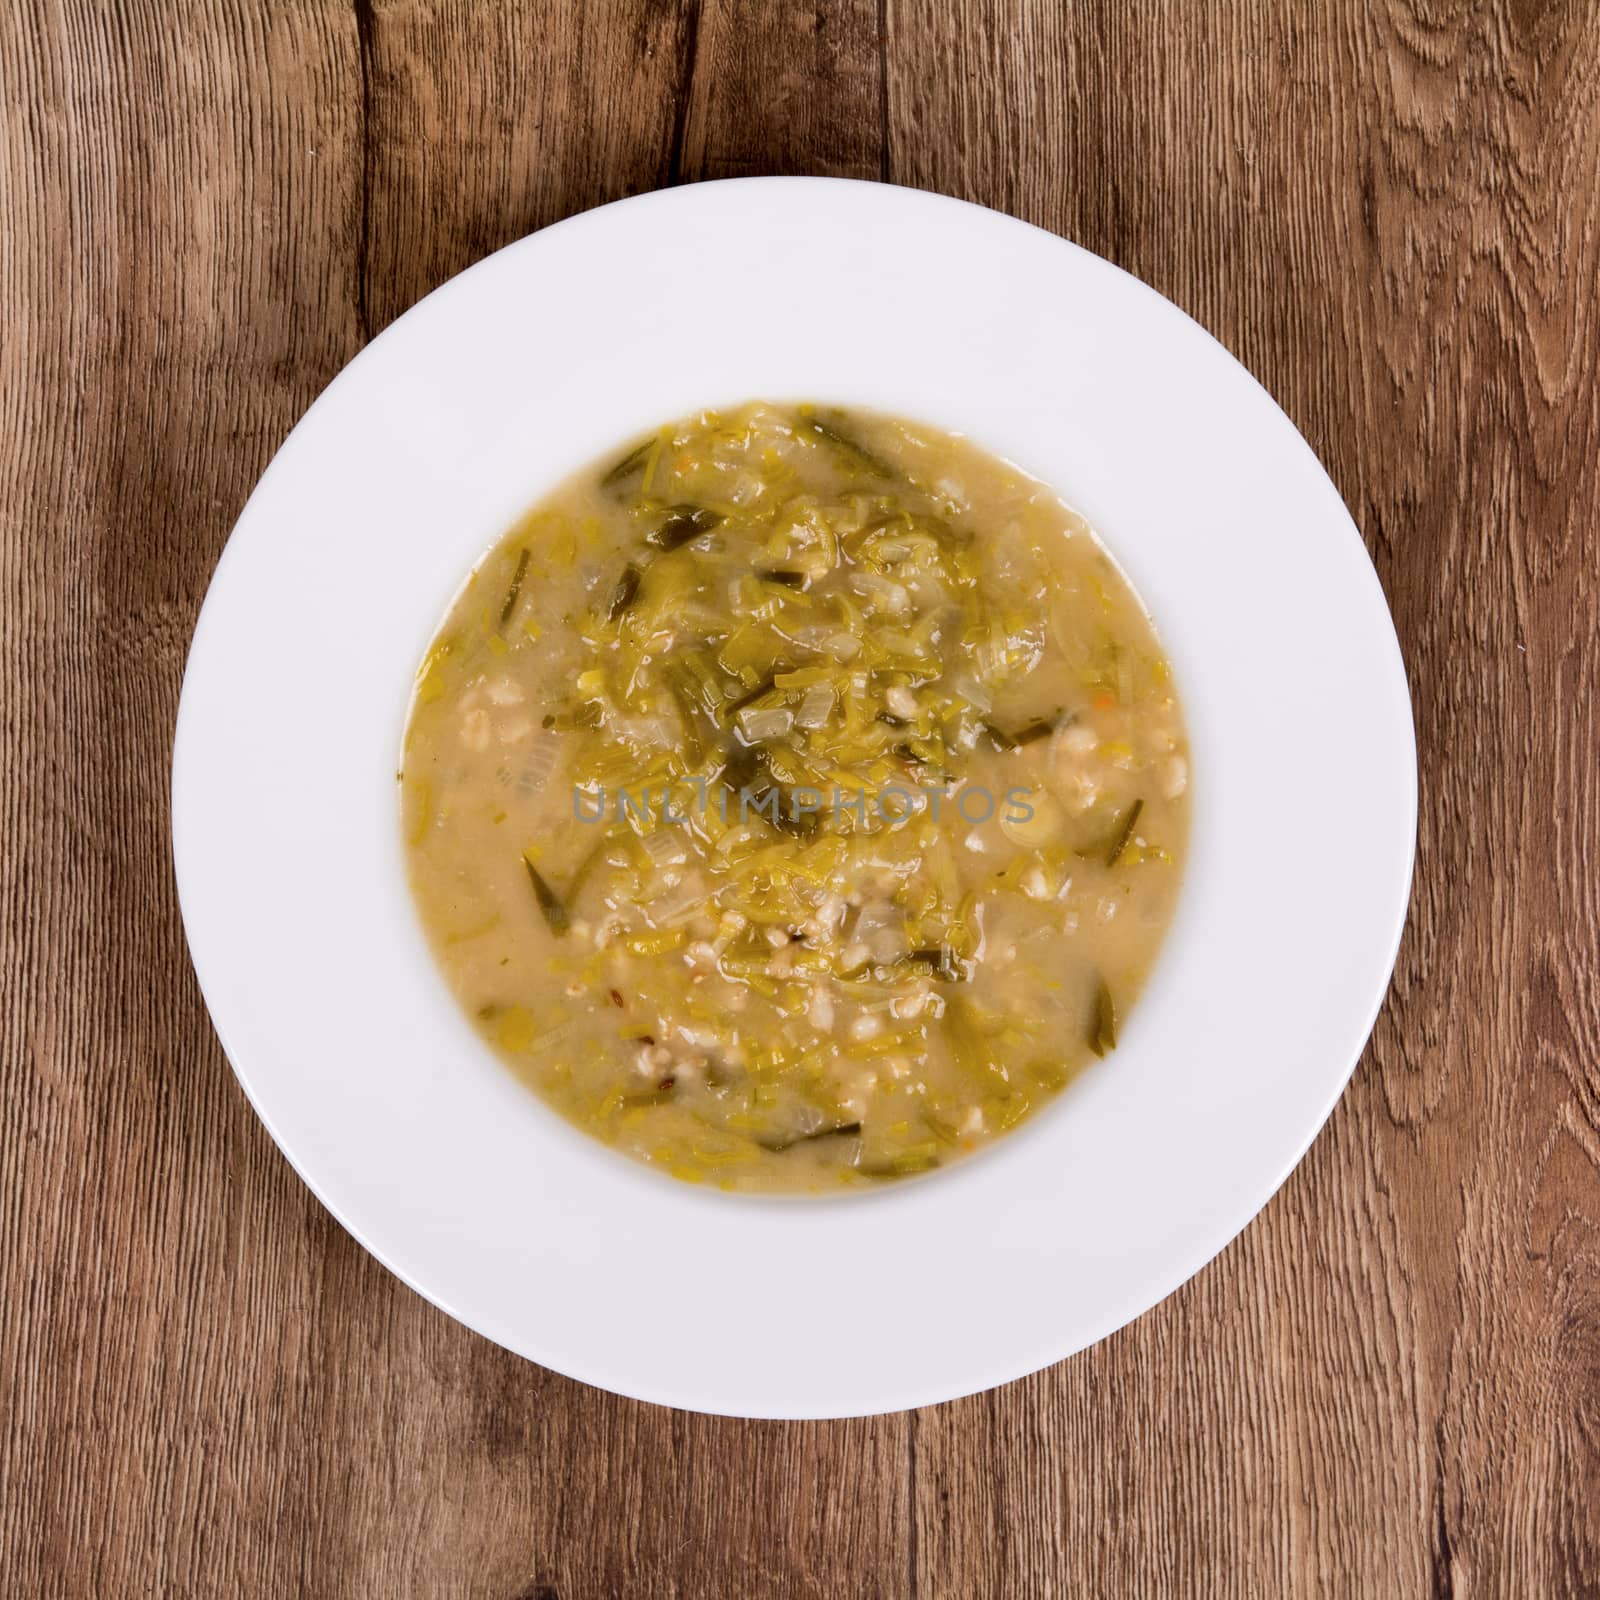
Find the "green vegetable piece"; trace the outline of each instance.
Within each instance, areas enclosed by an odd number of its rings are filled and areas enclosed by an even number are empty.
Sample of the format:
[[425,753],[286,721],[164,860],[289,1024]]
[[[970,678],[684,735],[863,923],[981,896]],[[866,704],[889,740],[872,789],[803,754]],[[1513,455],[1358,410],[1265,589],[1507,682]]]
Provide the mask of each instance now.
[[804,588],[807,576],[801,572],[782,569],[756,569],[756,576],[763,581],[791,588]]
[[947,781],[949,776],[944,764],[949,749],[928,739],[917,744],[906,741],[898,743],[891,747],[891,753],[900,759],[922,769],[925,776]]
[[728,747],[721,776],[722,782],[736,795],[748,788],[764,768],[764,761],[760,748],[736,743]]
[[1103,1057],[1116,1046],[1117,1041],[1115,1005],[1109,988],[1103,978],[1097,978],[1093,1007],[1088,1037],[1089,1046],[1097,1056]]
[[820,813],[813,809],[796,807],[793,790],[777,782],[768,765],[765,749],[761,745],[749,746],[736,741],[726,748],[720,780],[740,802],[740,821],[759,815],[779,832],[798,840],[808,840],[817,834],[821,825]]
[[[798,840],[808,839],[817,833],[822,819],[817,812],[809,810],[801,811],[794,804],[792,790],[777,788],[763,794],[759,798],[753,797],[753,809],[758,805],[766,805],[768,809],[762,813],[781,833]],[[769,806],[767,796],[776,793],[776,806]]]
[[542,719],[542,725],[545,729],[567,732],[598,727],[603,719],[603,708],[598,701],[581,702],[577,707],[548,714]]
[[1143,806],[1142,797],[1134,801],[1122,818],[1114,835],[1106,856],[1106,865],[1115,866],[1125,851],[1132,836]]
[[569,932],[570,920],[566,907],[556,895],[532,861],[524,854],[523,861],[540,910],[552,934],[562,936]]
[[969,966],[958,957],[950,945],[943,944],[938,946],[915,949],[902,959],[901,965],[916,968],[928,968],[935,979],[946,982],[968,981],[970,977]]
[[529,551],[524,547],[520,552],[517,564],[499,616],[499,622],[502,627],[510,618],[519,600],[529,561]]
[[705,743],[701,733],[696,696],[684,668],[676,667],[666,672],[666,684],[678,711],[683,730],[685,754],[692,766],[699,766],[705,757]]
[[801,431],[810,435],[814,440],[828,445],[871,475],[882,478],[892,478],[896,475],[894,469],[880,457],[837,428],[814,417],[801,416],[798,421]]
[[1063,722],[1058,712],[1056,717],[1048,719],[1036,719],[1014,733],[1008,733],[992,722],[985,719],[979,725],[994,751],[1005,753],[1036,742],[1054,733]]
[[724,720],[731,721],[739,712],[760,699],[775,688],[775,675],[769,673],[755,686],[724,707]]
[[642,574],[638,567],[630,562],[625,568],[614,591],[608,607],[607,622],[616,623],[637,598]]
[[798,840],[807,840],[815,836],[821,825],[821,816],[811,808],[803,810],[794,805],[793,791],[774,782],[762,747],[733,743],[726,751],[720,780],[740,802],[740,821],[759,816],[779,832]]
[[568,885],[565,903],[569,907],[575,904],[582,888],[593,871],[604,859],[612,843],[610,837],[603,834],[586,855],[574,873]]
[[841,1137],[857,1136],[862,1132],[862,1125],[858,1120],[823,1127],[810,1132],[788,1137],[758,1137],[754,1140],[762,1149],[774,1153],[781,1153],[801,1145]]
[[668,1083],[653,1089],[625,1093],[622,1097],[622,1105],[628,1109],[657,1106],[671,1102],[675,1095],[675,1084]]
[[654,547],[664,551],[675,550],[714,528],[724,520],[721,514],[710,509],[686,505],[671,507],[662,522],[646,535],[646,541]]
[[877,1178],[889,1179],[912,1175],[930,1170],[940,1165],[940,1158],[937,1147],[932,1144],[912,1147],[888,1157],[862,1164],[860,1170],[866,1175]]
[[735,746],[731,750],[722,774],[722,781],[740,801],[739,820],[744,821],[759,816],[779,832],[798,840],[810,839],[818,830],[821,818],[815,811],[798,809],[794,804],[793,791],[775,782],[761,746]]
[[652,437],[647,439],[612,466],[600,479],[601,488],[612,488],[643,468],[656,439]]

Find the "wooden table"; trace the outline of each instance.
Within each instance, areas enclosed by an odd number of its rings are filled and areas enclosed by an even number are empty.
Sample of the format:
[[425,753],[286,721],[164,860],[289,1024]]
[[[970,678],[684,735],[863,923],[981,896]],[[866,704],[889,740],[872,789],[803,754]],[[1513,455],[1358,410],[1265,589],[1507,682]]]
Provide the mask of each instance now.
[[[1591,4],[1226,3],[666,0],[11,0],[0,23],[0,550],[3,554],[3,1118],[0,1135],[0,1586],[7,1596],[950,1596],[1569,1596],[1600,1593],[1600,713],[1595,632],[1600,624],[1600,12]],[[1348,1092],[1303,1164],[1247,1233],[1179,1294],[1098,1348],[1000,1392],[914,1414],[823,1426],[719,1422],[618,1400],[526,1365],[451,1322],[376,1266],[313,1201],[252,1116],[211,1033],[185,954],[168,858],[167,761],[186,643],[214,563],[251,485],[302,409],[372,334],[458,268],[568,213],[661,184],[771,170],[846,174],[928,187],[1014,211],[1117,261],[1187,308],[1256,372],[1319,451],[1363,530],[1394,609],[1415,696],[1422,779],[1417,887],[1394,990]]]

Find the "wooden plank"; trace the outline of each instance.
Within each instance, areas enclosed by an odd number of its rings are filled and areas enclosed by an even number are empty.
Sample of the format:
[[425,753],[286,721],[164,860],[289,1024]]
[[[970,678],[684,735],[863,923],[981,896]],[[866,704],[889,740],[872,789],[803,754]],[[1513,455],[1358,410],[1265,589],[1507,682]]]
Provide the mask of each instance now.
[[827,4],[773,4],[768,0],[696,0],[691,12],[698,23],[675,134],[670,176],[672,182],[794,172],[873,180],[887,175],[883,0],[834,0]]
[[1185,306],[1254,368],[1319,450],[1362,527],[1394,607],[1416,702],[1422,781],[1417,890],[1394,995],[1334,1121],[1262,1219],[1187,1289],[1100,1348],[1024,1384],[919,1417],[916,1432],[918,1594],[1582,1594],[1600,1588],[1600,1322],[1594,1315],[1600,1184],[1597,843],[1597,390],[1593,357],[1600,278],[1600,34],[1592,12],[1485,8],[1427,20],[1398,5],[1332,7],[1243,0],[1209,8],[895,3],[889,90],[895,178],[1009,208],[1125,265]]
[[361,42],[361,95],[367,115],[364,251],[353,266],[363,279],[368,324],[375,332],[438,284],[494,250],[565,216],[667,182],[677,97],[689,81],[695,49],[696,8],[686,4],[641,4],[634,0],[546,0],[360,0],[354,10]]

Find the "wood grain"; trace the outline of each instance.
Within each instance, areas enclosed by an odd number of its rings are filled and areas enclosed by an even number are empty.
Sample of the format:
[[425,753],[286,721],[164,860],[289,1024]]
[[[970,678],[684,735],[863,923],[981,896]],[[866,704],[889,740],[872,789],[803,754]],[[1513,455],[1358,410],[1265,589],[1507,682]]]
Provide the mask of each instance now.
[[[0,772],[0,1578],[14,1595],[612,1596],[1571,1596],[1600,1594],[1600,385],[1600,14],[1589,4],[1222,0],[1207,5],[908,0],[782,5],[704,0],[260,0],[20,0],[0,15],[0,665],[5,763]],[[1256,1224],[1182,1292],[1093,1351],[999,1392],[901,1417],[807,1426],[710,1421],[610,1398],[513,1359],[459,1328],[378,1269],[311,1200],[247,1109],[209,1029],[184,953],[167,845],[167,760],[186,641],[216,557],[250,486],[299,412],[367,337],[472,259],[574,210],[657,185],[760,170],[886,177],[1007,208],[1111,257],[1178,301],[1251,366],[1315,445],[1362,526],[1395,612],[1415,697],[1422,780],[1417,888],[1395,987],[1353,1084],[1310,1154]]]

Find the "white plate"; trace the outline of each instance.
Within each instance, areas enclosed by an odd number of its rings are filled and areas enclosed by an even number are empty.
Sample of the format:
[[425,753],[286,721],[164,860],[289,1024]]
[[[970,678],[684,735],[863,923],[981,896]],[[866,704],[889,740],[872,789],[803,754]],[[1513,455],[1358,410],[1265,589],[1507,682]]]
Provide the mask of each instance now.
[[[1351,520],[1306,443],[1244,369],[1168,301],[1098,258],[1004,215],[911,190],[827,180],[767,179],[699,185],[615,203],[529,237],[458,276],[382,333],[317,400],[261,479],[220,561],[189,655],[174,752],[173,821],[178,886],[194,962],[223,1046],[271,1135],[325,1204],[368,1249],[422,1294],[487,1337],[564,1373],[630,1396],[706,1411],[772,1417],[860,1415],[944,1400],[1015,1378],[1092,1344],[1173,1291],[1241,1229],[1282,1182],[1330,1111],[1367,1037],[1391,971],[1408,896],[1415,824],[1415,755],[1405,674],[1379,584]],[[1155,976],[1114,1053],[1037,1118],[957,1170],[866,1196],[818,1201],[735,1198],[662,1179],[572,1130],[509,1076],[472,1033],[430,960],[403,878],[394,771],[414,667],[462,576],[519,512],[577,466],[676,415],[756,396],[868,405],[962,431],[1050,483],[1092,521],[1145,598],[1170,651],[1192,732],[1194,833],[1186,889]]]

